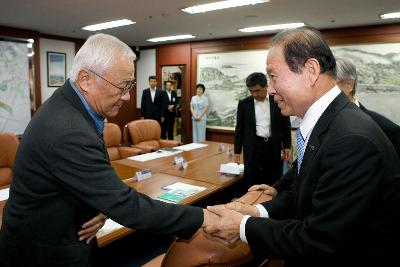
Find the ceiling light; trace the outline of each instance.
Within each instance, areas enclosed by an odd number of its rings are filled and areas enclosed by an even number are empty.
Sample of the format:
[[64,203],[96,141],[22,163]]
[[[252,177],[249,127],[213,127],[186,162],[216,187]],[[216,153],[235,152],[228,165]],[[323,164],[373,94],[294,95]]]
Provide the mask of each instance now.
[[400,12],[392,12],[394,13],[389,13],[381,14],[380,17],[382,19],[389,19],[400,18]]
[[127,19],[122,19],[120,20],[110,21],[108,22],[97,24],[87,26],[82,28],[83,30],[92,31],[97,31],[105,29],[123,26],[134,24],[137,23]]
[[225,1],[214,2],[212,3],[206,4],[189,7],[182,9],[182,11],[192,14],[198,13],[202,13],[217,10],[229,8],[242,6],[259,4],[262,3],[268,2],[271,0],[227,0]]
[[146,41],[153,42],[157,42],[168,41],[175,40],[186,39],[195,38],[195,36],[188,34],[184,35],[180,35],[170,36],[160,37],[149,39]]
[[245,32],[250,32],[269,31],[279,30],[295,28],[301,27],[305,25],[304,23],[288,23],[286,24],[267,25],[262,26],[250,27],[246,28],[238,29],[238,31]]

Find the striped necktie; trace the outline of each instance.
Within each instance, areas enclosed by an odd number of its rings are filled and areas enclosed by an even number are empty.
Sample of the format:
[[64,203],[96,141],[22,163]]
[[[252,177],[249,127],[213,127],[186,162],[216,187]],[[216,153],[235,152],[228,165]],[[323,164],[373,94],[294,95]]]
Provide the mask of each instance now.
[[299,172],[302,161],[304,154],[305,144],[305,140],[304,140],[299,127],[297,130],[297,145],[298,153],[297,160],[298,172]]

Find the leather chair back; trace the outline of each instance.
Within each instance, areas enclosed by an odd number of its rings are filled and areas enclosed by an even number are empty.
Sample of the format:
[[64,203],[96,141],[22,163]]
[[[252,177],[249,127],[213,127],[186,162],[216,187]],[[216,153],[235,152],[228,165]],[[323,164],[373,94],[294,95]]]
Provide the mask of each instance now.
[[134,145],[145,141],[158,140],[160,139],[161,133],[161,128],[159,124],[156,120],[146,119],[142,120],[140,120],[132,121],[127,124],[127,127],[129,132],[131,143]]
[[116,160],[120,159],[120,155],[118,149],[119,144],[120,146],[121,140],[121,133],[120,129],[118,125],[113,123],[105,123],[104,131],[103,134],[103,138],[106,146],[110,161]]
[[0,186],[9,185],[11,181],[12,175],[12,169],[15,158],[19,143],[19,139],[15,134],[7,133],[0,133]]
[[118,160],[124,158],[140,154],[142,152],[139,148],[125,147],[121,146],[121,136],[122,136],[120,128],[117,124],[113,123],[105,123],[105,126],[103,134],[103,138],[106,146],[110,161]]

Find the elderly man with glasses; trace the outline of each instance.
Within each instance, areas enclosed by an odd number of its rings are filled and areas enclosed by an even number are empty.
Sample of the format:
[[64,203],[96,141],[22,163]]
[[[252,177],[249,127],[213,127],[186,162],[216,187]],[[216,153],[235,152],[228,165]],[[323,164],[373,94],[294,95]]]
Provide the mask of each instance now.
[[106,216],[125,226],[136,229],[189,237],[200,227],[213,218],[208,212],[196,207],[173,205],[153,200],[129,187],[122,182],[110,165],[102,137],[105,118],[116,116],[123,104],[131,99],[129,91],[134,87],[134,65],[135,55],[129,47],[113,36],[102,34],[96,34],[88,39],[74,58],[69,80],[60,88],[41,106],[27,127],[16,156],[13,181],[10,190],[10,196],[4,209],[2,227],[0,233],[0,266],[92,266],[91,250],[97,244],[93,238],[96,232],[103,224]]

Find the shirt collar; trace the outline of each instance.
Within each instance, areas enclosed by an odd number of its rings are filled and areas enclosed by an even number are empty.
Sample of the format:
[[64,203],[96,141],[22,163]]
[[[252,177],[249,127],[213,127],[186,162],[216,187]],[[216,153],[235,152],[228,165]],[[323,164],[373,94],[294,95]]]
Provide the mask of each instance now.
[[300,124],[300,130],[304,140],[306,140],[317,122],[322,114],[329,105],[340,93],[341,92],[339,88],[336,85],[326,93],[310,106]]
[[354,98],[354,104],[358,106],[359,108],[360,106],[360,104],[357,98]]
[[89,105],[85,99],[79,91],[76,86],[75,83],[69,80],[69,82],[71,86],[80,99],[84,106],[86,110],[89,114],[93,120],[100,134],[102,134],[104,130],[104,117],[101,116],[95,112],[93,110]]
[[268,94],[263,101],[259,101],[257,100],[253,97],[254,102],[255,104],[258,103],[268,103],[269,101],[269,99]]

